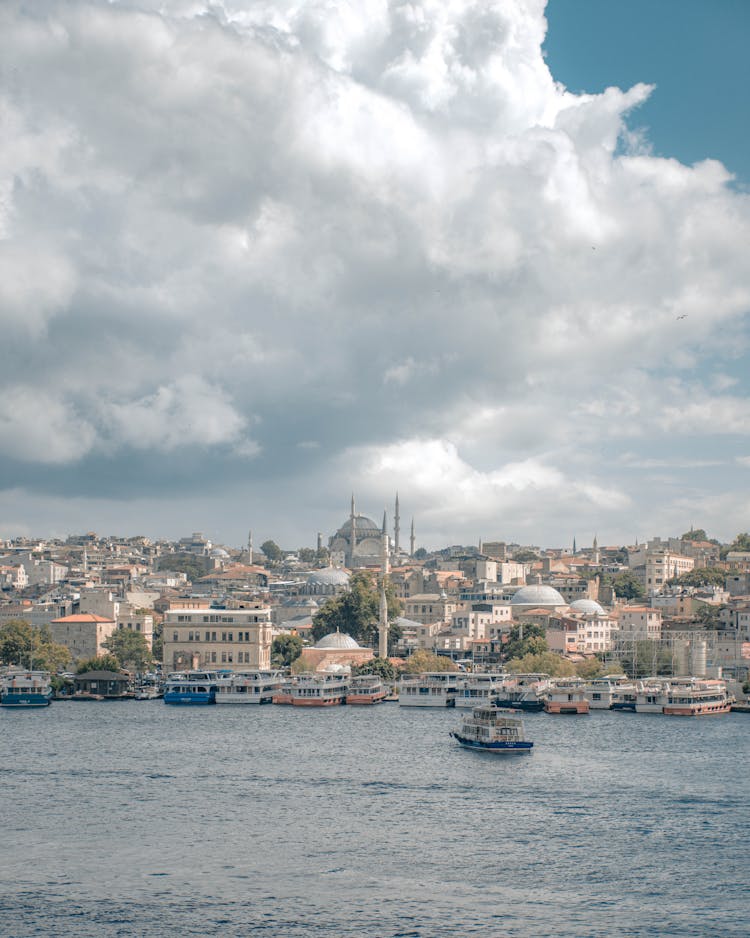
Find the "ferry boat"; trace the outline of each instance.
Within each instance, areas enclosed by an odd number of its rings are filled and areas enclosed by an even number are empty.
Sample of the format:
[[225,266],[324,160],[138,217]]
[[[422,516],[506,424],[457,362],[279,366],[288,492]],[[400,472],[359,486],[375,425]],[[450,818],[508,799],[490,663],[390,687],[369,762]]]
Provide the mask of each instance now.
[[542,673],[519,673],[505,678],[500,687],[494,699],[496,705],[529,712],[544,710],[545,694],[550,682],[549,675]]
[[291,687],[291,701],[293,706],[320,707],[326,707],[340,705],[346,703],[350,677],[341,673],[332,674],[322,672],[303,674],[299,675],[295,683]]
[[667,699],[663,709],[664,715],[689,716],[717,715],[729,713],[733,700],[728,694],[726,684],[723,680],[690,678],[690,679],[671,682],[667,691]]
[[282,682],[282,672],[273,670],[255,670],[253,671],[240,671],[221,679],[218,684],[216,696],[216,704],[269,704],[273,702],[274,694],[280,689]]
[[21,670],[14,670],[4,673],[0,686],[0,705],[9,708],[23,708],[46,707],[51,703],[52,691],[50,673],[45,671]]
[[530,753],[534,743],[526,740],[522,720],[514,710],[488,705],[484,705],[473,709],[471,713],[464,716],[460,729],[449,734],[463,747],[482,751],[507,754],[519,754]]
[[663,714],[669,695],[669,681],[665,679],[650,678],[640,682],[636,694],[635,709],[637,713],[654,713]]
[[607,675],[601,678],[592,679],[581,686],[591,710],[604,709],[611,710],[615,709],[628,710],[635,710],[637,689],[635,684],[624,675]]
[[213,705],[216,701],[216,695],[219,679],[217,672],[207,671],[186,671],[169,674],[165,687],[164,698],[165,704],[178,705]]
[[385,701],[388,691],[379,676],[372,674],[364,674],[352,677],[346,697],[346,703],[350,705],[371,705]]
[[416,676],[412,675],[403,677],[399,682],[399,706],[407,707],[454,707],[457,694],[461,685],[465,679],[465,675],[458,672],[426,672]]
[[473,708],[485,704],[491,704],[502,688],[505,675],[478,672],[470,675],[463,680],[456,693],[454,707],[459,708]]
[[557,681],[551,684],[546,693],[544,704],[544,710],[549,714],[584,715],[589,713],[589,703],[587,699],[581,682],[570,680],[572,681]]

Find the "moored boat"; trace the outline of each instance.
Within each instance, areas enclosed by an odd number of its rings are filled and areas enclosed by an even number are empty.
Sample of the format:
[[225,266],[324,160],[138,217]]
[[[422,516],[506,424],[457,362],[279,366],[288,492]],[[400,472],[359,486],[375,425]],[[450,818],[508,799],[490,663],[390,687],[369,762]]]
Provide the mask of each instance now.
[[345,703],[349,685],[349,676],[338,673],[313,672],[299,675],[291,688],[292,706],[325,707],[340,705]]
[[2,680],[0,684],[0,705],[9,708],[31,708],[46,707],[50,705],[52,694],[51,677],[49,672],[28,670],[11,670],[2,675]]
[[544,708],[545,694],[550,682],[549,675],[542,673],[520,673],[505,677],[493,701],[496,705],[529,712],[540,711]]
[[371,705],[385,701],[388,691],[379,676],[372,674],[363,674],[352,677],[346,697],[346,703],[350,705]]
[[473,709],[471,713],[465,715],[458,731],[449,733],[463,747],[476,750],[505,754],[519,754],[530,753],[534,743],[525,739],[523,721],[514,710],[488,705],[483,705]]
[[607,675],[601,678],[592,679],[581,686],[591,710],[610,709],[635,710],[636,696],[636,685],[624,675]]
[[456,696],[465,676],[457,672],[426,672],[418,675],[409,675],[402,678],[398,685],[398,695],[399,706],[407,707],[455,707]]
[[281,686],[282,682],[282,672],[273,670],[253,670],[236,672],[219,680],[216,696],[216,704],[269,704],[273,702],[274,696]]
[[729,713],[733,700],[728,694],[726,684],[723,680],[690,678],[671,682],[667,691],[667,698],[663,710],[664,715],[681,716],[698,716],[719,715]]
[[219,679],[216,672],[206,671],[187,671],[170,674],[165,686],[164,699],[165,704],[176,705],[215,705],[217,688]]
[[454,707],[471,709],[484,704],[490,704],[501,690],[505,675],[477,672],[465,677],[456,691]]
[[544,709],[547,713],[569,715],[585,715],[589,713],[589,703],[586,698],[584,690],[580,682],[572,681],[558,681],[551,684],[547,690],[544,702]]

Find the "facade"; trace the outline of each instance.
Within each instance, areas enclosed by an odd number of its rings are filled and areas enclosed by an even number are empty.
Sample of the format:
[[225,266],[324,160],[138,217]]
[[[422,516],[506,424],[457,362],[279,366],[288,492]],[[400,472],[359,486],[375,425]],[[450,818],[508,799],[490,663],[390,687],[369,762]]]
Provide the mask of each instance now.
[[449,623],[458,607],[457,601],[448,597],[444,592],[440,594],[417,594],[408,598],[404,602],[404,617],[423,624],[437,622]]
[[620,633],[637,633],[638,638],[657,640],[661,638],[662,630],[662,615],[660,610],[641,606],[628,606],[620,608],[618,617]]
[[50,629],[53,641],[66,646],[74,659],[86,659],[99,656],[107,653],[104,643],[109,639],[116,629],[116,623],[114,619],[90,613],[79,613],[54,619],[50,623]]
[[165,671],[174,671],[195,669],[246,668],[270,669],[270,651],[272,640],[271,611],[269,607],[258,606],[245,609],[210,608],[192,609],[171,609],[165,612],[163,627],[163,664]]
[[491,627],[507,622],[506,631],[509,631],[512,617],[510,604],[498,602],[474,602],[469,611],[459,611],[453,614],[451,632],[455,635],[461,635],[468,639],[484,639],[489,637],[489,631]]
[[352,496],[350,517],[329,540],[329,549],[332,563],[352,569],[366,567],[380,566],[382,561],[384,529],[369,518],[356,512],[354,499]]
[[589,655],[609,651],[612,645],[612,634],[617,628],[617,621],[604,614],[578,613],[569,615],[551,616],[547,627],[546,636],[550,650],[563,654],[577,653]]
[[153,647],[153,616],[149,614],[130,614],[124,613],[117,615],[116,622],[117,629],[126,629],[137,632],[143,636],[150,651]]

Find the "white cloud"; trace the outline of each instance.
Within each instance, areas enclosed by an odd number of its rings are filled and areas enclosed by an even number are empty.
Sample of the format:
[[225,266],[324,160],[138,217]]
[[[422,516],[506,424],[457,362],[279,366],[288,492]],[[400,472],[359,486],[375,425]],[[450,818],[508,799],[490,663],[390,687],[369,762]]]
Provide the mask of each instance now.
[[91,450],[96,436],[94,427],[75,412],[74,408],[43,391],[30,387],[18,386],[5,389],[0,402],[0,443],[4,457],[50,465],[74,463],[82,460]]

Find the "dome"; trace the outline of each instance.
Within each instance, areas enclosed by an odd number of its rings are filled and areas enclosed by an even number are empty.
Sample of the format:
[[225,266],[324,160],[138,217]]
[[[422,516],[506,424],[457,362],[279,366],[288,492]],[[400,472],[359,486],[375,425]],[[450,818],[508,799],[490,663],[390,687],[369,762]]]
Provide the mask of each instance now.
[[605,615],[605,609],[596,601],[589,598],[582,598],[574,601],[570,606],[571,610],[586,614]]
[[344,633],[334,632],[323,637],[315,644],[315,648],[340,650],[357,649],[361,647],[352,637]]
[[[355,523],[357,539],[376,536],[378,537],[382,536],[382,528],[371,519],[362,515],[355,515]],[[340,536],[350,536],[352,526],[351,519],[348,519],[339,529],[337,533]]]
[[222,548],[216,547],[211,550],[210,555],[212,558],[223,559],[228,559],[230,556],[228,552]]
[[349,573],[339,568],[329,567],[323,569],[315,570],[309,574],[306,581],[309,586],[344,586],[348,585],[349,579]]
[[511,600],[511,606],[516,607],[525,606],[532,607],[555,606],[567,606],[568,604],[558,591],[551,586],[539,584],[524,586],[514,594]]

